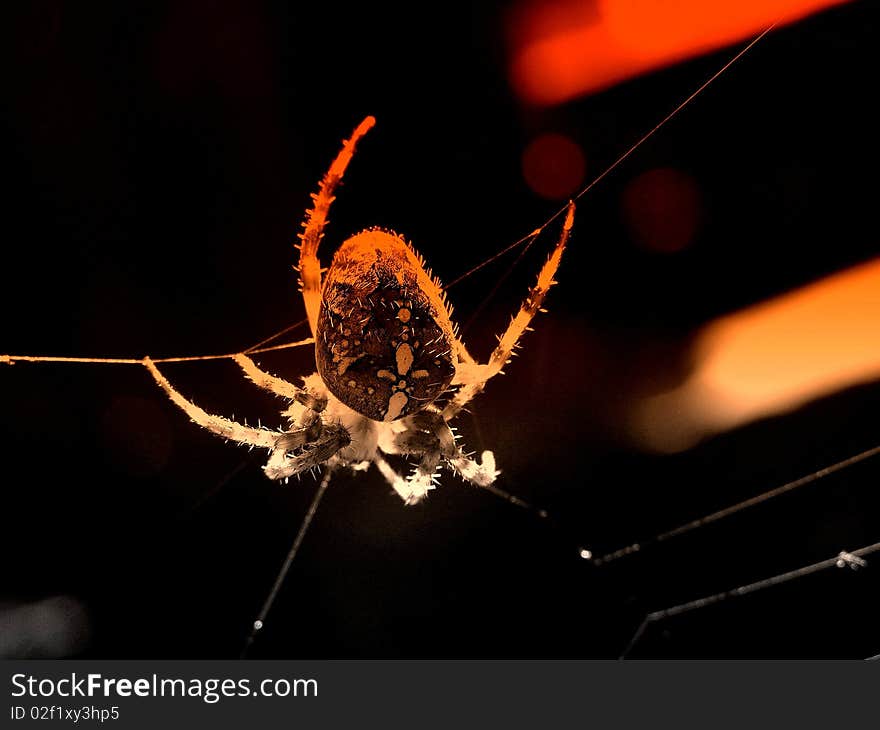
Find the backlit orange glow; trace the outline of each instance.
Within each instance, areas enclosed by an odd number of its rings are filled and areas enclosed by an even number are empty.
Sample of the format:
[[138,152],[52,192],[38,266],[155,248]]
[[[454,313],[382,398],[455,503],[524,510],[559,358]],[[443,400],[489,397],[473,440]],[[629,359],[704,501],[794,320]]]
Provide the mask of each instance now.
[[519,96],[528,103],[543,105],[558,103],[605,88],[629,78],[755,35],[775,23],[789,23],[847,0],[726,0],[715,2],[699,0],[526,0],[513,16],[510,26],[511,44],[510,71],[511,81]]
[[585,173],[585,161],[580,146],[568,137],[561,134],[549,133],[538,136],[530,142],[523,152],[522,165],[524,179],[531,189],[540,196],[547,199],[560,200],[572,197],[582,185]]
[[880,258],[786,295],[715,321],[704,330],[697,345],[698,365],[692,376],[678,388],[643,401],[637,408],[632,423],[633,434],[648,447],[668,452],[690,447],[701,438],[751,420],[792,409],[812,399],[880,377]]

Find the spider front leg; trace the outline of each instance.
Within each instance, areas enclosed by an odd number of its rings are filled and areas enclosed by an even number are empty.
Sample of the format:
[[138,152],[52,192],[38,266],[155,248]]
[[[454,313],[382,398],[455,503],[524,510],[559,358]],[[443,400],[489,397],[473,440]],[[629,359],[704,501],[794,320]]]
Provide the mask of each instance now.
[[443,410],[443,419],[447,422],[460,412],[469,401],[483,390],[487,381],[500,372],[517,346],[518,340],[527,329],[531,321],[540,309],[548,291],[555,283],[554,277],[558,268],[573,225],[575,206],[574,202],[570,200],[560,238],[551,254],[539,272],[536,285],[532,288],[517,314],[499,340],[498,344],[486,364],[469,363],[465,362],[461,363],[453,383],[462,385]]
[[318,467],[326,462],[351,443],[351,437],[346,427],[336,423],[324,423],[317,441],[301,440],[300,433],[309,429],[297,429],[280,435],[266,465],[263,469],[267,477],[273,480],[284,479]]
[[417,504],[426,494],[414,491],[409,480],[398,474],[390,464],[377,452],[372,458],[372,460],[386,480],[398,495],[408,505]]
[[497,469],[493,452],[488,450],[482,451],[480,463],[465,455],[458,446],[453,433],[443,414],[438,411],[429,410],[423,414],[426,427],[436,440],[442,457],[462,479],[477,486],[486,487],[492,484],[500,473]]
[[436,484],[437,471],[441,458],[441,452],[438,437],[430,430],[425,428],[423,421],[423,413],[402,419],[391,427],[394,431],[386,433],[385,437],[380,439],[379,448],[386,453],[421,457],[412,473],[407,478],[402,477],[387,464],[378,453],[373,458],[378,468],[401,498],[410,505],[419,503]]
[[455,441],[455,437],[439,410],[431,408],[403,420],[404,429],[395,435],[392,444],[388,446],[388,452],[420,456],[420,460],[413,473],[406,481],[394,473],[395,480],[386,473],[386,477],[409,505],[421,501],[434,486],[436,479],[436,471],[441,459],[446,461],[465,481],[483,487],[491,485],[499,474],[495,467],[494,454],[490,451],[483,451],[481,462],[477,462],[462,453]]
[[[291,408],[284,414],[298,427],[287,434],[304,435],[304,443],[317,442],[322,437],[324,425],[320,417],[327,405],[327,395],[306,387],[298,387],[261,369],[254,361],[241,352],[233,356],[233,360],[240,366],[248,378],[257,386],[277,395],[299,403],[303,408]],[[271,458],[265,470],[270,479],[280,479],[313,467],[318,464],[309,463],[298,469],[297,464],[309,462],[316,453],[323,453],[324,449],[323,445],[316,445],[316,450],[310,457],[294,462],[285,459]],[[350,440],[342,443],[342,435],[331,430],[328,444],[339,442],[337,451],[347,445]],[[293,470],[290,474],[285,472]]]
[[261,369],[253,360],[242,353],[238,353],[231,358],[239,365],[246,375],[255,385],[276,395],[298,402],[315,413],[320,413],[327,407],[327,395],[312,393],[308,389],[299,387],[283,379],[273,375]]
[[158,384],[176,406],[185,412],[193,422],[211,432],[226,439],[233,440],[240,443],[274,450],[279,434],[268,429],[250,427],[222,417],[210,414],[187,399],[174,388],[149,357],[144,357],[142,362]]
[[350,139],[343,142],[343,146],[320,183],[318,194],[311,195],[315,206],[307,212],[303,225],[304,231],[299,236],[301,242],[298,247],[300,252],[298,269],[301,289],[312,335],[315,336],[321,300],[321,268],[317,253],[326,223],[330,206],[335,198],[334,193],[354,153],[356,143],[375,125],[375,117],[367,116],[353,132]]
[[280,433],[263,428],[253,428],[222,417],[210,414],[187,399],[172,386],[148,356],[142,362],[158,384],[176,406],[185,412],[196,424],[217,435],[244,444],[268,449],[272,453],[264,470],[268,478],[276,480],[288,477],[318,466],[350,443],[350,437],[347,430],[339,424],[311,424]]

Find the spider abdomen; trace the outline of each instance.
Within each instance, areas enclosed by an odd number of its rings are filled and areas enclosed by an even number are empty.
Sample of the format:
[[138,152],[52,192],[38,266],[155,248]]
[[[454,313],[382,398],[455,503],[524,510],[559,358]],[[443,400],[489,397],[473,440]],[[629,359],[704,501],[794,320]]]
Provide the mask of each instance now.
[[454,337],[449,312],[438,284],[425,269],[420,258],[400,236],[388,231],[374,229],[362,232],[347,240],[337,252],[325,278],[316,334],[316,361],[319,374],[329,390],[343,403],[362,415],[377,421],[390,421],[420,411],[448,388],[455,371],[453,352]]

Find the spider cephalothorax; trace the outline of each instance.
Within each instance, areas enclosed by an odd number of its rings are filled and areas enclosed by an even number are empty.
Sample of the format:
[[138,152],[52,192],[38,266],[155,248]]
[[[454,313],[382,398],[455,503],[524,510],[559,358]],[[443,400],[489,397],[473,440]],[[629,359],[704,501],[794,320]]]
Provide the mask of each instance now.
[[[149,358],[143,361],[163,390],[198,424],[223,437],[271,451],[264,471],[271,479],[284,479],[319,466],[363,469],[374,463],[399,495],[409,504],[419,502],[435,484],[436,472],[442,461],[470,483],[488,487],[497,477],[492,451],[484,451],[479,462],[462,453],[448,424],[494,375],[499,373],[550,289],[573,223],[574,205],[570,203],[560,239],[538,276],[538,280],[486,364],[475,362],[458,336],[441,287],[414,249],[402,238],[389,230],[369,229],[350,238],[340,246],[323,280],[317,253],[334,193],[353,155],[356,144],[376,122],[368,116],[345,143],[323,179],[302,227],[299,262],[300,284],[315,345],[317,372],[305,378],[301,388],[262,370],[243,352],[233,358],[255,384],[292,401],[283,414],[288,427],[280,432],[248,426],[207,413],[178,394]],[[417,458],[417,467],[408,478],[401,477],[384,458],[389,453]],[[442,396],[449,396],[441,409],[435,402]]]

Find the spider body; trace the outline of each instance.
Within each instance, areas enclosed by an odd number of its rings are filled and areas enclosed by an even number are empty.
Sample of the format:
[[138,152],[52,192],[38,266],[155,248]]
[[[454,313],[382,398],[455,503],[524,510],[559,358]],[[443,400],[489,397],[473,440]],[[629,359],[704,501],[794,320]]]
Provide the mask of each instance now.
[[335,255],[324,284],[316,334],[316,359],[318,372],[330,392],[356,412],[376,421],[391,421],[422,410],[448,389],[455,373],[453,354],[455,339],[450,315],[438,282],[425,270],[421,259],[403,239],[389,231],[367,230],[347,240]]
[[[304,378],[302,387],[265,372],[243,352],[232,357],[255,384],[292,402],[282,414],[287,426],[281,432],[248,426],[205,412],[178,393],[148,357],[142,361],[163,390],[197,424],[222,437],[270,451],[264,471],[270,479],[282,480],[319,467],[363,470],[374,464],[407,505],[417,503],[435,486],[438,467],[444,464],[467,481],[482,487],[493,483],[497,474],[493,452],[485,450],[478,462],[460,450],[449,423],[506,363],[550,289],[573,224],[574,204],[570,203],[561,236],[525,300],[485,364],[476,361],[459,338],[441,286],[426,267],[423,259],[402,237],[388,230],[368,229],[348,239],[338,250],[323,280],[318,251],[334,194],[360,139],[376,122],[368,116],[346,142],[326,173],[303,225],[298,266],[301,289],[315,346],[317,372]],[[415,470],[405,479],[386,461],[385,454],[416,458]]]

